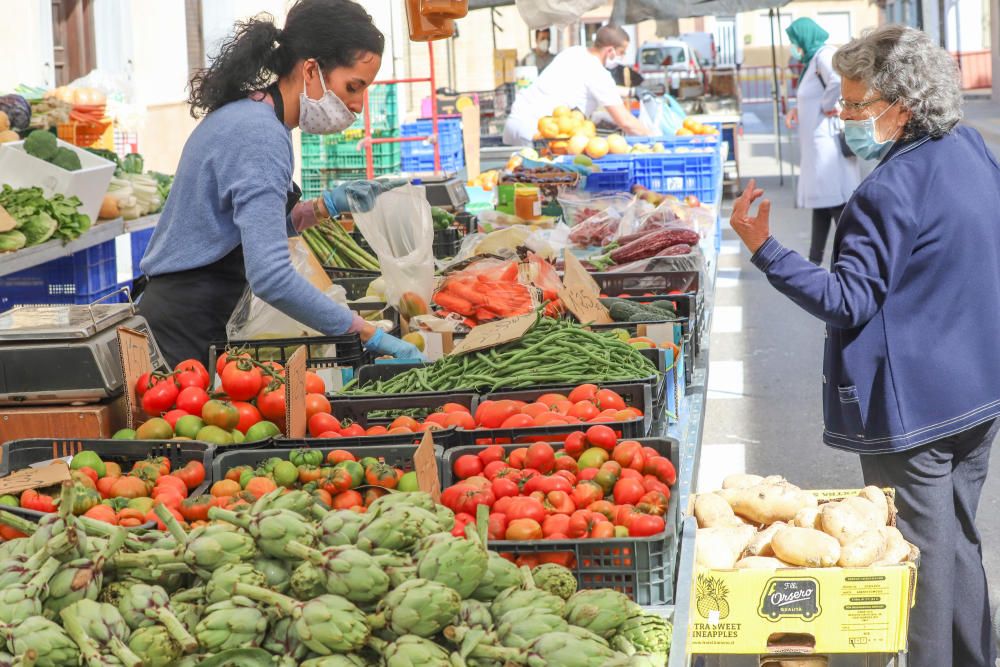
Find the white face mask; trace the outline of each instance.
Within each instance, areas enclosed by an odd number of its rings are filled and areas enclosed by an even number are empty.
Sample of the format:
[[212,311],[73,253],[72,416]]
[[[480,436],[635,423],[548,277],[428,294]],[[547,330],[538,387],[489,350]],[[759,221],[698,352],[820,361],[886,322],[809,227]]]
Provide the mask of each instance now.
[[625,64],[624,57],[619,55],[615,52],[605,61],[605,65],[606,69],[611,70],[615,69],[619,66],[624,66]]
[[357,117],[336,94],[326,88],[324,77],[320,70],[319,77],[324,94],[319,100],[314,100],[308,97],[304,81],[303,90],[300,96],[300,109],[299,126],[303,132],[311,134],[331,134],[343,131],[352,125]]
[[548,52],[550,45],[550,40],[544,39],[537,42],[537,47],[538,51],[543,52]]

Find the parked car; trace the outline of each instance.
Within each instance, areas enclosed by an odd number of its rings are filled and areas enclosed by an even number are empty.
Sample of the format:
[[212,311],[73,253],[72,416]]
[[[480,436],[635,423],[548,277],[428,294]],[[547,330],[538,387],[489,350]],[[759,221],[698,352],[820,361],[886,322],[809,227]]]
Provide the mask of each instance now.
[[643,87],[654,91],[660,87],[672,91],[679,89],[682,79],[703,79],[702,68],[695,50],[686,41],[676,38],[642,43],[637,57],[639,72],[644,78]]
[[717,57],[717,53],[714,34],[710,32],[691,32],[680,35],[680,39],[689,45],[695,52],[695,58],[702,68],[710,68],[716,65]]

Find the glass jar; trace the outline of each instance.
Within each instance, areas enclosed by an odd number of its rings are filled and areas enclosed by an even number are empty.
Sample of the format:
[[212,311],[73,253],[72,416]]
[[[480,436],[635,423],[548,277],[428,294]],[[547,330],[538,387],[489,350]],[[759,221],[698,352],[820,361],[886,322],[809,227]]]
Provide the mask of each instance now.
[[465,17],[468,12],[468,0],[420,0],[420,11],[424,16],[436,19],[459,19]]
[[454,32],[454,20],[447,18],[428,17],[421,13],[421,0],[405,0],[406,13],[410,37],[411,41],[424,42],[439,40],[452,36]]
[[540,191],[537,186],[526,186],[518,185],[515,190],[515,215],[523,220],[533,220],[541,216],[541,208]]

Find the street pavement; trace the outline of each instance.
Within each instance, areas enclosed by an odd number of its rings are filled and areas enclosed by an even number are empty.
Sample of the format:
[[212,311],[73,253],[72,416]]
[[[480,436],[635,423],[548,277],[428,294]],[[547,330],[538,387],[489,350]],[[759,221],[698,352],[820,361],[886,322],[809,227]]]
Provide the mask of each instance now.
[[[822,445],[821,381],[824,328],[820,321],[810,316],[772,288],[763,275],[749,261],[749,254],[728,226],[728,207],[723,214],[723,239],[710,348],[709,394],[698,488],[704,490],[718,489],[722,479],[729,473],[780,474],[805,489],[859,488],[863,483],[858,457]],[[788,247],[805,254],[810,240],[810,210],[795,209],[793,166],[794,154],[789,143],[784,143],[782,171],[785,183],[780,184],[773,136],[770,116],[745,117],[747,132],[740,144],[742,186],[753,176],[772,202],[771,232]],[[986,481],[979,510],[979,524],[994,610],[1000,600],[1000,524],[993,519],[1000,514],[1000,473],[993,472]],[[973,100],[966,106],[966,122],[980,130],[995,155],[1000,155],[1000,106],[988,100]],[[824,260],[828,261],[833,231]]]

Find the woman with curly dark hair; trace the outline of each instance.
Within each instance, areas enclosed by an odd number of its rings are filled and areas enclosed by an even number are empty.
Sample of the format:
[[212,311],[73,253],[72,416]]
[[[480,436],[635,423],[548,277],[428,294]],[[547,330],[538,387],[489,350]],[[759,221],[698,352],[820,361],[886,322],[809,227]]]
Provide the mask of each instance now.
[[290,131],[296,127],[313,134],[337,133],[349,127],[362,109],[365,89],[373,82],[381,66],[384,38],[362,6],[349,0],[300,0],[291,9],[281,30],[265,15],[239,24],[209,68],[195,75],[190,84],[191,115],[204,117],[186,142],[172,190],[140,267],[149,282],[140,297],[139,309],[149,322],[159,347],[170,364],[189,358],[205,360],[210,343],[226,339],[226,324],[248,284],[256,296],[303,324],[327,335],[357,332],[371,351],[406,358],[419,358],[416,348],[391,336],[331,300],[294,270],[288,251],[289,224],[300,231],[320,218],[347,211],[344,192],[330,191],[315,201],[298,203],[300,192],[292,180],[294,164]]

